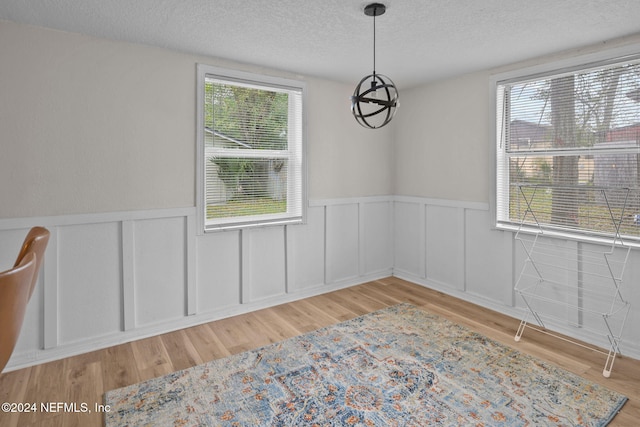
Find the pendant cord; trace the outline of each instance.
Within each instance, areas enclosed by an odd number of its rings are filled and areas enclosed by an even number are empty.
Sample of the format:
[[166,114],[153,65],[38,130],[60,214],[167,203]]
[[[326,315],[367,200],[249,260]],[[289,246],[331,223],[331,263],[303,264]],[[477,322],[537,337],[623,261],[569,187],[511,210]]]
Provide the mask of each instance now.
[[373,73],[374,77],[376,73],[375,71],[376,55],[376,31],[375,22],[377,11],[374,7],[373,20]]

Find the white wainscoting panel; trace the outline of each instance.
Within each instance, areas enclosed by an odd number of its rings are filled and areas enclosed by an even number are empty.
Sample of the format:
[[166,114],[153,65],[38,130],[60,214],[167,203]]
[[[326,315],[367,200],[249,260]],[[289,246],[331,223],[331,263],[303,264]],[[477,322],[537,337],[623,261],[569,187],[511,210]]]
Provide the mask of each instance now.
[[196,312],[205,313],[236,306],[240,304],[241,269],[240,264],[240,230],[211,233],[206,233],[197,237],[197,277]]
[[309,206],[307,213],[307,223],[300,225],[292,225],[287,227],[287,266],[289,274],[287,281],[289,292],[298,292],[306,289],[310,289],[325,285],[325,206]]
[[358,277],[360,272],[359,235],[359,204],[355,203],[346,203],[344,204],[331,204],[326,207],[326,277],[328,283],[334,283],[342,281],[351,280]]
[[426,242],[425,225],[426,221],[424,217],[425,205],[417,200],[406,201],[398,200],[394,204],[394,272],[397,274],[421,279],[425,279],[426,252],[425,254]]
[[496,231],[490,226],[489,207],[486,203],[456,201],[404,196],[396,196],[394,206],[394,232],[395,244],[394,275],[481,305],[512,315],[518,313],[513,304],[512,260],[513,234]]
[[242,231],[242,302],[247,303],[282,295],[286,293],[286,285],[285,234],[285,226],[280,226],[247,229]]
[[182,217],[158,218],[137,221],[134,228],[135,285],[135,300],[136,326],[151,325],[183,317],[186,313],[186,254],[185,250],[186,236],[186,220],[183,216]]
[[[310,203],[306,224],[268,227],[198,234],[195,228],[195,208],[187,208],[0,220],[0,255],[5,270],[12,265],[21,243],[31,226],[40,225],[49,228],[52,234],[37,288],[30,303],[20,338],[8,366],[9,370],[53,360],[302,298],[393,275],[516,317],[522,316],[521,302],[516,302],[512,286],[525,258],[510,232],[492,229],[487,204],[400,196],[315,200]],[[621,347],[624,353],[640,359],[640,328],[634,327],[640,320],[640,251],[633,250],[624,278],[625,294],[632,306]],[[577,243],[558,241],[569,253],[580,250]],[[580,330],[569,331],[569,335],[580,337]]]
[[[488,205],[482,203],[453,201],[403,196],[396,196],[394,204],[394,232],[395,244],[394,275],[520,319],[524,313],[524,303],[512,289],[526,259],[519,241],[514,240],[515,232],[494,229],[492,225]],[[631,303],[631,310],[623,335],[621,347],[623,353],[635,358],[640,358],[640,329],[633,326],[640,321],[640,256],[640,250],[633,249],[623,280],[623,294]],[[563,283],[577,283],[576,268],[581,251],[593,251],[593,244],[555,238],[545,239],[547,244],[557,246],[557,253],[563,255],[547,262],[567,264],[554,280]],[[554,325],[556,331],[601,347],[608,348],[609,344],[605,338],[589,333],[587,329],[597,329],[592,319],[584,319],[583,327],[568,326],[580,322],[579,313],[565,308],[553,315],[566,319],[566,326]],[[589,303],[579,300],[579,291],[574,295],[548,295],[552,299],[558,299],[578,305]]]
[[637,359],[640,359],[640,326],[640,296],[640,251],[632,251],[628,262],[628,266],[623,275],[624,295],[631,303],[631,309],[626,324],[623,335],[624,339],[621,345],[623,354],[628,354]]
[[52,232],[38,286],[30,302],[20,338],[7,369],[11,370],[190,326],[392,275],[393,258],[392,211],[393,197],[356,198],[345,200],[315,200],[309,206],[307,224],[256,228],[200,234],[195,228],[195,208],[185,208],[0,220],[0,255],[6,269],[11,267],[20,246],[30,227],[41,224]]
[[512,233],[491,229],[490,215],[488,210],[472,209],[465,209],[466,280],[466,292],[505,307],[513,307],[513,238]]
[[392,215],[393,217],[392,204],[390,201],[374,201],[361,203],[360,208],[360,212],[361,218],[359,222],[361,226],[360,234],[361,240],[361,259],[360,264],[364,269],[361,275],[369,275],[379,273],[389,275],[393,267],[393,242]]
[[464,209],[459,207],[426,205],[426,265],[427,281],[434,282],[463,291],[465,286],[465,234]]
[[[120,224],[116,222],[69,226],[57,228],[57,244],[65,250],[58,252],[58,282],[57,291],[58,345],[80,342],[95,338],[117,333],[122,329],[123,314],[122,307]],[[47,298],[47,306],[51,303]]]
[[33,333],[37,333],[42,336],[43,349],[55,349],[59,344],[58,340],[59,332],[59,306],[58,302],[59,284],[59,255],[60,253],[58,239],[60,227],[53,227],[50,231],[50,237],[47,249],[44,257],[41,276],[42,280],[42,313],[43,325],[36,324],[38,331]]

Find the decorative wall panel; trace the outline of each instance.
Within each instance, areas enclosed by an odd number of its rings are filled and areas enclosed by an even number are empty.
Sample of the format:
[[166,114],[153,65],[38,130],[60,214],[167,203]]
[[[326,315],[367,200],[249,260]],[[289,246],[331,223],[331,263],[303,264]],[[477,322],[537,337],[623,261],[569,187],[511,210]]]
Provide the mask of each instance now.
[[[315,200],[310,204],[306,224],[197,234],[195,228],[195,208],[0,220],[0,250],[6,270],[12,264],[22,240],[32,225],[44,225],[52,232],[38,286],[29,305],[23,329],[8,369],[15,369],[294,300],[393,275],[516,317],[521,316],[521,304],[513,294],[514,271],[519,271],[524,259],[514,242],[512,232],[491,229],[488,205],[412,197],[391,196],[325,200]],[[627,273],[632,307],[629,324],[640,318],[640,293],[634,285],[640,276],[640,251],[633,250]],[[623,353],[640,359],[640,330],[627,328],[621,347]],[[558,244],[570,253],[579,249],[575,242],[561,240]],[[568,334],[579,336],[581,332],[567,330]]]
[[21,336],[8,366],[12,369],[72,355],[261,308],[392,275],[392,261],[391,197],[314,201],[309,208],[307,224],[196,234],[194,208],[0,220],[0,253],[5,259],[5,269],[11,266],[24,237],[31,226],[41,225],[50,229],[52,236],[47,250],[39,284],[29,305]]

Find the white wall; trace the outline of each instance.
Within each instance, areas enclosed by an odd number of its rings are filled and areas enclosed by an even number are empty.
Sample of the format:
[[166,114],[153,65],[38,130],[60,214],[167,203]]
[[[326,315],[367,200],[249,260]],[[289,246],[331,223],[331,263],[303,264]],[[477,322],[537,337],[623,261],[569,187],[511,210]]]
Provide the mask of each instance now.
[[392,164],[390,160],[393,148],[391,126],[376,130],[366,129],[358,124],[350,112],[350,97],[354,88],[348,85],[311,80],[309,90],[309,103],[307,111],[307,124],[309,171],[309,186],[310,198],[317,199],[388,195],[392,194],[393,186]]
[[[511,233],[491,228],[491,110],[490,71],[479,72],[402,91],[402,106],[391,125],[375,132],[361,128],[347,111],[352,86],[154,48],[98,39],[0,21],[0,91],[3,97],[0,109],[0,269],[9,268],[29,227],[40,224],[53,230],[38,288],[30,304],[18,346],[8,366],[13,369],[319,293],[393,274],[517,317],[519,304],[512,290],[515,274],[522,262]],[[197,235],[195,227],[195,64],[199,62],[304,79],[308,89],[307,128],[310,203],[307,224]],[[633,306],[629,324],[640,322],[639,253],[635,250],[625,279]],[[640,332],[628,327],[622,352],[640,358]]]
[[[29,227],[42,224],[52,231],[40,282],[30,304],[19,343],[9,365],[11,369],[186,326],[390,275],[392,271],[391,201],[392,165],[389,161],[392,144],[390,128],[375,132],[362,128],[349,114],[349,97],[353,88],[344,84],[159,49],[0,21],[0,91],[2,98],[0,105],[0,270],[9,268]],[[196,66],[197,62],[300,79],[307,82],[307,129],[309,210],[307,224],[197,235],[195,227]]]
[[[493,116],[491,81],[492,75],[530,67],[543,67],[548,63],[567,65],[579,57],[592,61],[607,55],[640,52],[640,35],[608,43],[506,66],[493,70],[486,70],[431,83],[402,93],[402,113],[394,119],[395,193],[394,214],[394,275],[401,277],[516,317],[523,315],[523,302],[512,290],[525,259],[512,232],[496,230],[490,213],[492,200],[494,140],[492,136]],[[632,306],[623,335],[622,352],[640,359],[640,330],[634,327],[640,320],[640,295],[638,284],[640,273],[640,250],[633,249],[623,278],[622,293]],[[591,334],[583,329],[560,324],[552,327],[566,334],[608,348],[609,344],[605,337]],[[556,244],[571,258],[592,245],[557,239]],[[567,312],[567,319],[575,317],[577,313]],[[600,329],[606,331],[604,322]]]
[[8,218],[190,207],[195,206],[195,156],[196,66],[197,62],[300,79],[307,81],[307,141],[309,156],[309,194],[313,198],[391,195],[392,181],[389,153],[392,148],[390,129],[374,132],[360,127],[349,114],[349,97],[353,88],[343,84],[171,51],[0,21],[0,91],[2,98],[0,105],[0,180],[2,184],[0,218]]
[[0,181],[11,185],[3,185],[0,217],[4,218],[190,206],[194,206],[195,76],[194,59],[184,55],[137,45],[120,43],[0,21],[0,55],[3,59],[0,74],[0,92],[4,101],[0,104],[0,135],[3,154],[0,158]]
[[491,123],[489,80],[489,72],[481,72],[427,85],[402,93],[402,106],[393,122],[395,134],[395,172],[394,194],[489,203],[491,171],[491,160],[488,140]]

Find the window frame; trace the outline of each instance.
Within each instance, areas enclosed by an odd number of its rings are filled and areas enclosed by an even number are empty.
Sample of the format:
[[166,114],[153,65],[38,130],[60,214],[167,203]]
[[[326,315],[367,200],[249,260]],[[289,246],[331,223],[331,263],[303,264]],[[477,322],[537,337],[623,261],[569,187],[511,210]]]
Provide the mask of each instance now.
[[[500,86],[509,83],[529,81],[566,73],[575,73],[595,67],[602,66],[640,59],[640,45],[634,44],[610,49],[548,62],[540,62],[535,65],[525,66],[495,73],[490,76],[490,110],[493,114],[493,122],[490,128],[491,160],[491,187],[489,212],[491,221],[491,228],[495,230],[530,233],[539,233],[540,229],[534,226],[524,225],[514,221],[504,221],[500,219],[498,210],[506,204],[508,210],[509,201],[498,202],[502,192],[500,188],[500,174],[504,174],[504,167],[500,170],[500,164],[505,165],[505,153],[499,147],[504,118],[503,113],[505,107],[499,103],[499,92]],[[603,236],[584,230],[572,230],[545,228],[543,233],[547,236],[598,244],[612,244],[612,238]],[[615,243],[621,243],[631,247],[640,248],[640,238],[626,236],[622,242],[618,239]]]
[[[307,195],[306,107],[306,84],[302,81],[224,68],[198,63],[196,67],[197,80],[196,85],[196,208],[196,217],[199,235],[210,232],[277,225],[294,224],[301,224],[306,222],[308,200]],[[205,113],[205,82],[208,76],[231,84],[237,82],[277,89],[291,89],[301,92],[301,139],[299,148],[300,166],[299,182],[300,192],[299,208],[300,214],[293,215],[289,212],[283,215],[265,216],[257,215],[245,217],[240,216],[213,224],[208,223],[206,216],[207,205],[206,182]],[[278,156],[275,150],[262,150],[264,156],[269,157]],[[287,178],[288,185],[292,177]],[[287,154],[293,150],[289,149]]]

